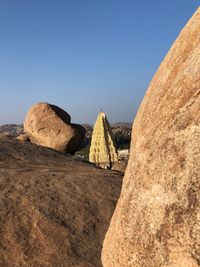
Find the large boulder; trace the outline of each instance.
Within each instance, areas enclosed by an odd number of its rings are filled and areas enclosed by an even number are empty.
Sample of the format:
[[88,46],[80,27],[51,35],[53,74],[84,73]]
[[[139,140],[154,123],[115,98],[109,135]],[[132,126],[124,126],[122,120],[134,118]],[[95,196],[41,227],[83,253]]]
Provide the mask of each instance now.
[[30,143],[17,141],[15,138],[0,136],[0,266],[25,267],[42,267],[46,266],[73,267],[101,267],[101,251],[104,237],[106,232],[120,192],[121,183],[122,177],[119,173],[95,168],[93,165],[81,161],[70,155],[66,155],[48,148],[36,146]]
[[121,195],[104,242],[103,253],[103,266],[108,267],[196,267],[200,264],[200,147],[200,10],[199,8],[179,36],[159,68],[153,79],[141,105],[133,125],[130,156],[123,183]]
[[39,103],[32,106],[29,111],[25,119],[24,125],[24,129],[26,133],[29,137],[32,143],[43,146],[51,148],[59,151],[73,154],[79,147],[83,139],[85,134],[85,130],[82,126],[69,123],[71,122],[71,118],[69,114],[57,106],[46,103]]

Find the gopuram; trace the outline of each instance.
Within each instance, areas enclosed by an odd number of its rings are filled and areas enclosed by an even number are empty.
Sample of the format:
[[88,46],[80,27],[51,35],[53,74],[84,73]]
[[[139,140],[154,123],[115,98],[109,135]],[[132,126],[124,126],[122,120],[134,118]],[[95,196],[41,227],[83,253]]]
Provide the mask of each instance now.
[[91,143],[89,157],[89,161],[96,164],[96,165],[106,169],[110,169],[112,166],[114,162],[118,161],[118,156],[116,147],[113,136],[112,130],[110,125],[106,117],[105,113],[101,111],[98,116],[94,126]]

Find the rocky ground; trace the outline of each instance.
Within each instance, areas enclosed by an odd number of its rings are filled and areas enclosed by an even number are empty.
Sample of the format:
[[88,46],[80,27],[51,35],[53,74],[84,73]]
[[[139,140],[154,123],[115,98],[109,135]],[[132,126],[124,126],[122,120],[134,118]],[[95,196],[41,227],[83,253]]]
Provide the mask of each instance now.
[[[23,125],[24,124],[5,124],[0,126],[0,133],[9,135],[13,136],[17,136],[23,133],[24,132]],[[131,135],[131,131],[132,125],[131,123],[121,122],[117,123],[115,123],[111,125],[114,133],[121,132],[129,136]],[[92,125],[88,124],[82,124],[82,125],[86,130],[86,136],[88,139],[91,138],[93,129]]]
[[[118,151],[119,150],[129,149],[130,145],[131,137],[131,132],[132,128],[130,123],[123,122],[119,122],[111,125]],[[84,127],[86,131],[85,137],[84,138],[80,146],[80,147],[75,154],[78,157],[83,159],[88,160],[89,156],[89,150],[93,129],[92,125],[86,124],[82,124],[82,127]],[[0,126],[0,133],[2,134],[16,137],[17,136],[24,133],[24,129],[22,123],[21,125],[11,124],[8,124]],[[123,170],[124,172],[124,168],[122,168]]]
[[100,258],[103,240],[111,219],[120,191],[122,177],[120,173],[106,170],[99,169],[88,163],[79,160],[72,156],[68,156],[60,152],[26,143],[20,142],[13,138],[1,135],[0,138],[0,266],[21,266],[44,266],[95,267],[102,266]]
[[23,124],[18,124],[20,125],[14,124],[4,124],[6,125],[1,125],[0,128],[0,134],[8,135],[16,137],[17,136],[23,133],[24,133],[24,131]]

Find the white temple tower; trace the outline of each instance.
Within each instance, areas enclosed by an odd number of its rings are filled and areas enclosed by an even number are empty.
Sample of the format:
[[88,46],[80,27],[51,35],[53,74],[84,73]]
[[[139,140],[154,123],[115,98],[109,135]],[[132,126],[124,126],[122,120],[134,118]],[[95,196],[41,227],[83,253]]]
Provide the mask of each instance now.
[[98,116],[94,126],[91,143],[89,157],[89,161],[94,163],[99,166],[103,168],[111,168],[114,162],[118,161],[118,156],[117,151],[112,132],[111,127],[107,119],[105,114],[101,111]]

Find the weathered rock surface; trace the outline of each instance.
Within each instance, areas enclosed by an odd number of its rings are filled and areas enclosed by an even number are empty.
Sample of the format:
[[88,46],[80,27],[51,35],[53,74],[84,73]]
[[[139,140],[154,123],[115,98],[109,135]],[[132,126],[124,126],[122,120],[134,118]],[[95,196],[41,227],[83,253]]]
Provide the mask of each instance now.
[[133,125],[131,151],[128,165],[123,183],[121,195],[104,242],[103,255],[103,266],[108,267],[195,267],[200,266],[200,159],[200,8],[192,18],[183,30],[156,73],[145,96]]
[[112,168],[112,170],[117,171],[123,172],[124,173],[127,166],[127,161],[126,160],[122,160],[122,161],[115,162]]
[[27,133],[21,134],[15,138],[18,139],[20,141],[24,141],[25,142],[30,141],[30,140],[27,134],[25,134]]
[[117,173],[110,171],[98,169],[87,163],[81,161],[71,156],[46,148],[27,143],[20,142],[13,138],[0,136],[0,266],[4,266],[21,267],[25,266],[42,267],[46,266],[73,267],[95,267],[102,266],[100,257],[104,236],[107,229],[117,200],[119,196],[121,183],[121,176]]
[[85,130],[82,126],[74,124],[70,124],[71,118],[69,114],[63,110],[56,106],[46,103],[38,103],[30,108],[25,120],[24,124],[24,128],[26,133],[29,137],[32,143],[43,146],[51,148],[59,151],[73,154],[79,147],[83,139],[85,134]]

